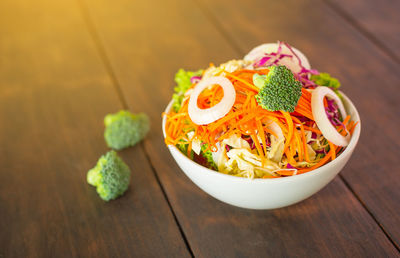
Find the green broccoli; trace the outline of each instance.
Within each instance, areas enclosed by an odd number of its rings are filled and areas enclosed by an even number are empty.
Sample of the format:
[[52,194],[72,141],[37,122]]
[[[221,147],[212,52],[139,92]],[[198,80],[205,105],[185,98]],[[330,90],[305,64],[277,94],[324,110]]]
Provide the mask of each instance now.
[[124,193],[128,188],[130,180],[130,174],[131,172],[129,168],[124,162],[117,154],[115,151],[110,151],[104,155],[100,157],[95,167],[88,171],[87,176],[87,182],[91,185],[95,186],[98,194],[103,200],[108,201],[116,198]]
[[293,112],[301,95],[302,84],[296,79],[291,71],[286,67],[286,66],[281,65],[269,67],[270,70],[267,76],[264,75],[254,74],[253,79],[253,84],[261,89],[256,97],[259,104],[265,109],[272,111],[276,111],[280,110],[288,112]]
[[194,76],[201,76],[203,71],[204,70],[192,71],[186,71],[183,69],[179,69],[175,76],[175,81],[177,85],[174,89],[175,93],[173,95],[173,101],[174,99],[173,106],[172,106],[174,111],[177,112],[180,108],[184,97],[184,93],[189,89],[192,84],[190,79]]
[[113,114],[109,114],[104,118],[105,128],[104,136],[108,147],[118,150],[134,145],[144,138],[150,128],[149,123],[149,119],[147,115],[143,113],[135,114],[130,113],[129,111],[122,110],[117,113]]
[[311,80],[315,82],[317,85],[322,86],[326,86],[332,88],[333,90],[337,90],[341,85],[339,81],[335,78],[330,76],[330,74],[326,73],[319,73],[321,74],[311,76]]

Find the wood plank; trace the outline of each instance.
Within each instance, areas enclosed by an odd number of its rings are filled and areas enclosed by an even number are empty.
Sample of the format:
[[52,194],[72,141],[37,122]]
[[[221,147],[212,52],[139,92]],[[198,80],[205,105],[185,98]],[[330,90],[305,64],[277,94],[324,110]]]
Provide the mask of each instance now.
[[[236,40],[242,49],[249,49],[263,42],[269,42],[279,39],[284,40],[303,50],[313,66],[322,71],[328,71],[339,78],[343,85],[343,90],[352,100],[356,104],[362,119],[362,134],[358,147],[346,168],[341,174],[362,201],[368,208],[399,247],[400,243],[400,229],[399,225],[400,195],[400,177],[398,171],[392,168],[398,167],[398,153],[400,153],[400,140],[398,136],[398,129],[400,125],[400,119],[398,115],[400,108],[398,86],[400,82],[399,65],[379,49],[323,3],[305,0],[304,1],[266,2],[254,0],[243,4],[237,3],[231,9],[221,8],[229,2],[225,1],[215,2],[206,0],[207,7],[221,24],[224,30]],[[263,15],[263,9],[274,10],[274,15]],[[286,14],[284,19],[277,18],[282,13]],[[223,10],[217,13],[211,10]]]
[[341,0],[328,0],[327,2],[339,13],[352,24],[380,46],[389,49],[389,54],[398,61],[400,60],[400,50],[398,47],[400,44],[400,32],[399,28],[400,24],[400,16],[398,15],[400,8],[400,2],[391,0],[362,0],[364,1],[358,0],[349,1]]
[[108,113],[116,111],[122,107],[114,88],[84,24],[78,5],[74,2],[43,0],[31,2],[13,0],[0,2],[0,122],[0,257],[157,257],[190,256],[172,214],[141,148],[136,146],[120,153],[132,170],[132,178],[130,188],[122,198],[108,203],[101,200],[93,188],[86,183],[86,172],[94,166],[99,156],[107,151],[103,137],[103,116]]
[[[346,187],[341,180],[336,179],[323,191],[306,201],[294,206],[273,211],[255,211],[236,208],[215,200],[196,187],[179,169],[165,147],[161,133],[161,122],[160,115],[172,96],[173,76],[178,68],[196,69],[207,66],[208,62],[218,63],[241,56],[233,50],[229,42],[225,41],[213,25],[192,2],[177,0],[159,2],[155,5],[144,1],[135,3],[127,0],[112,2],[87,0],[88,8],[115,73],[121,85],[129,106],[135,109],[141,108],[146,110],[154,122],[150,138],[145,141],[145,146],[195,256],[230,257],[255,256],[311,256],[338,256],[338,253],[350,256],[371,256],[396,255],[396,250],[378,226]],[[239,15],[253,16],[248,11],[249,7],[237,7],[231,3],[224,3],[217,9],[223,13],[237,12],[238,16],[225,14],[224,19],[227,24],[236,24],[232,20],[241,18],[241,22],[246,23],[246,19]],[[280,27],[276,27],[274,32],[278,33]],[[147,97],[137,99],[139,94]],[[162,22],[154,17],[161,17]],[[240,34],[246,42],[245,35]],[[267,12],[265,8],[259,12]],[[257,39],[249,37],[249,41]],[[152,15],[147,14],[151,10]]]

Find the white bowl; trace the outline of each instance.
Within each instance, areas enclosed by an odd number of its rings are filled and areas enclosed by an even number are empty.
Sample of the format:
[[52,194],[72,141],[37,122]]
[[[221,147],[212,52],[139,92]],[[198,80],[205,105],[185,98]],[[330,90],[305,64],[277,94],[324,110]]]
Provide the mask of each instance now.
[[[232,176],[221,173],[207,168],[196,163],[180,152],[175,146],[169,145],[168,149],[179,166],[188,177],[199,187],[204,191],[219,200],[232,205],[244,208],[253,209],[273,209],[288,206],[304,200],[320,190],[330,182],[342,169],[348,161],[352,154],[358,142],[361,128],[360,122],[355,129],[349,144],[343,152],[334,160],[312,171],[302,174],[289,177],[270,179],[251,179]],[[359,115],[353,103],[342,93],[344,100],[344,104],[346,109],[354,121],[360,121]],[[162,126],[165,138],[165,127],[166,119],[164,115]],[[172,100],[164,112],[169,113],[172,106]]]

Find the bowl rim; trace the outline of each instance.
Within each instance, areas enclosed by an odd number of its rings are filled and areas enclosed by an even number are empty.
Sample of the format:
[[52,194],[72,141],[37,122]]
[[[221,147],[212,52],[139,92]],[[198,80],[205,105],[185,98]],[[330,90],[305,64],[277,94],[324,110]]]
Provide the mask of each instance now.
[[[336,159],[325,164],[318,168],[303,174],[295,175],[287,177],[271,178],[266,179],[262,178],[258,178],[250,179],[252,178],[239,177],[223,173],[210,169],[199,164],[189,158],[180,151],[179,151],[177,147],[173,145],[167,145],[174,159],[177,157],[174,157],[174,153],[178,155],[179,158],[182,158],[201,170],[201,173],[206,173],[211,176],[218,177],[225,180],[235,181],[239,182],[248,183],[262,183],[262,184],[274,182],[287,182],[300,179],[309,177],[316,176],[324,172],[325,170],[340,164],[342,160],[354,150],[358,142],[361,132],[361,120],[358,112],[355,106],[351,100],[341,91],[339,91],[345,101],[344,105],[347,112],[353,114],[355,119],[359,122],[350,140],[349,145],[345,149]],[[168,104],[163,114],[162,125],[162,129],[164,140],[165,138],[165,133],[166,115],[172,107],[173,101],[172,99]],[[198,171],[197,169],[193,171]]]

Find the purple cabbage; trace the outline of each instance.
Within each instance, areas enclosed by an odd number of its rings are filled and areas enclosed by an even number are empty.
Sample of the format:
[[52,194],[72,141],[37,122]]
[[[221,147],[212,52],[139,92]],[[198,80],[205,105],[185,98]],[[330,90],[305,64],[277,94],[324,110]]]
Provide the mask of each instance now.
[[343,123],[341,122],[341,118],[339,110],[337,105],[334,100],[328,99],[327,97],[327,102],[328,104],[326,108],[325,106],[325,111],[330,122],[335,126],[343,126]]
[[282,44],[280,41],[279,43],[277,52],[267,53],[253,64],[253,67],[258,68],[256,67],[261,67],[266,66],[266,67],[270,66],[275,65],[281,60],[284,58],[293,58],[293,56],[292,55],[284,54],[281,53],[282,49]]
[[190,80],[192,84],[197,83],[201,80],[202,77],[200,76],[192,76],[190,79]]
[[288,162],[286,167],[289,169],[297,169],[289,163]]
[[302,116],[298,116],[297,118],[301,121],[299,122],[305,123],[311,121],[309,118]]
[[257,67],[265,66],[266,62],[270,59],[272,58],[268,56],[265,56],[261,58],[261,59],[254,63],[254,66]]
[[[262,57],[254,62],[253,66],[254,68],[261,67],[266,67],[278,64],[278,62],[284,58],[296,58],[301,68],[300,72],[294,74],[297,80],[299,80],[304,88],[314,88],[318,86],[315,82],[309,79],[310,75],[317,75],[320,73],[314,69],[308,69],[303,66],[301,60],[288,43],[278,41],[278,48],[277,52],[267,53]],[[281,54],[283,44],[287,47],[292,54]]]
[[250,138],[246,141],[249,143],[251,150],[255,149],[256,147],[254,141]]

